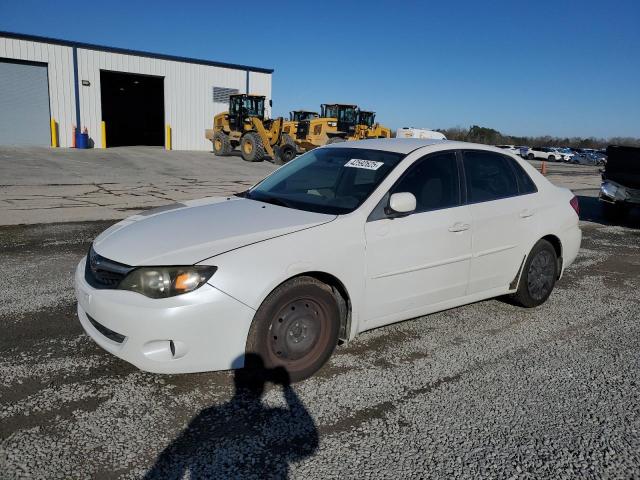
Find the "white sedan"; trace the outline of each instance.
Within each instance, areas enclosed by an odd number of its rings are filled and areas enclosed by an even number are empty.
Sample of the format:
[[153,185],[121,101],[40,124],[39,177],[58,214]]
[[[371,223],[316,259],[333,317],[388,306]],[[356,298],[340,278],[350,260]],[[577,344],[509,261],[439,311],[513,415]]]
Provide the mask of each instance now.
[[545,302],[566,267],[574,261],[581,243],[577,200],[569,190],[554,186],[525,161],[494,147],[451,141],[407,139],[378,139],[328,145],[311,151],[285,165],[239,196],[191,201],[135,215],[110,227],[95,239],[86,258],[80,261],[75,276],[79,320],[86,331],[101,347],[143,370],[162,373],[198,372],[243,367],[246,353],[257,353],[268,367],[283,366],[295,382],[311,375],[327,361],[339,341],[347,342],[363,331],[488,298],[509,295],[522,306],[534,307]]

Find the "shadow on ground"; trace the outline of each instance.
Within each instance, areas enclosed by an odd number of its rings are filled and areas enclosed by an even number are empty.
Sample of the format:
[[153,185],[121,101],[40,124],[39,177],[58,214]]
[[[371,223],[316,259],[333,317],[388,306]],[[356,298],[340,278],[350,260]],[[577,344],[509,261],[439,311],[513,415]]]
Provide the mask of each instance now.
[[[264,478],[287,479],[290,463],[301,460],[312,455],[318,449],[318,433],[315,423],[291,386],[288,373],[282,367],[267,369],[258,355],[247,355],[245,362],[253,368],[236,370],[234,379],[235,393],[232,399],[224,404],[203,409],[189,424],[185,430],[159,455],[155,463],[146,475],[144,479],[180,479],[187,474],[191,480],[219,478]],[[268,407],[261,401],[267,382],[281,387],[286,407]]]
[[627,215],[621,215],[615,218],[610,218],[606,217],[602,203],[597,197],[582,196],[578,196],[580,208],[580,220],[596,223],[608,226],[617,225],[629,228],[640,229],[640,208],[634,208],[625,213]]

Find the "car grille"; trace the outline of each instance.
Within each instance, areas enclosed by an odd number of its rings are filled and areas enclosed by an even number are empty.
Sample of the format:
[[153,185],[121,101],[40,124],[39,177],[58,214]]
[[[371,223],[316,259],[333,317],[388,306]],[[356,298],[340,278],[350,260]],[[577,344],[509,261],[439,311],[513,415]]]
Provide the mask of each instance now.
[[104,336],[109,339],[117,343],[122,343],[126,338],[125,336],[116,332],[111,330],[98,322],[93,318],[87,314],[88,319],[94,328]]
[[126,275],[135,268],[105,258],[96,253],[92,246],[88,253],[85,270],[85,279],[93,288],[100,289],[115,289],[126,276]]

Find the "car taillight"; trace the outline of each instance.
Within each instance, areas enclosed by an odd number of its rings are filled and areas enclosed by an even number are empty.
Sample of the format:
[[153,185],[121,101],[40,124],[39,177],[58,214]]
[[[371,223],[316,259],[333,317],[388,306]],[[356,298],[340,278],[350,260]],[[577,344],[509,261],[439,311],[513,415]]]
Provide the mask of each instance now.
[[578,216],[579,216],[579,202],[577,197],[576,196],[572,196],[574,197],[570,200],[570,204]]

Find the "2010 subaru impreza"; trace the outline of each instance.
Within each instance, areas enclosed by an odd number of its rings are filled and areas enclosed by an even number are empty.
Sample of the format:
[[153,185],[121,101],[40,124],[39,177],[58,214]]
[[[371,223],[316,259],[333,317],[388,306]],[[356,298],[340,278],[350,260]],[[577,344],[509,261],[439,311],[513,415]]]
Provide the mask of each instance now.
[[388,139],[341,143],[315,149],[284,165],[255,186],[236,196],[192,201],[136,215],[112,226],[95,239],[87,256],[79,263],[75,276],[79,318],[86,332],[104,349],[146,371],[165,373],[209,371],[243,367],[246,352],[259,354],[267,366],[285,366],[294,381],[310,376],[327,361],[339,340],[348,341],[362,331],[492,297],[508,295],[525,308],[543,304],[566,267],[575,259],[581,242],[577,200],[568,189],[555,187],[523,160],[498,149],[482,145],[436,140]]

